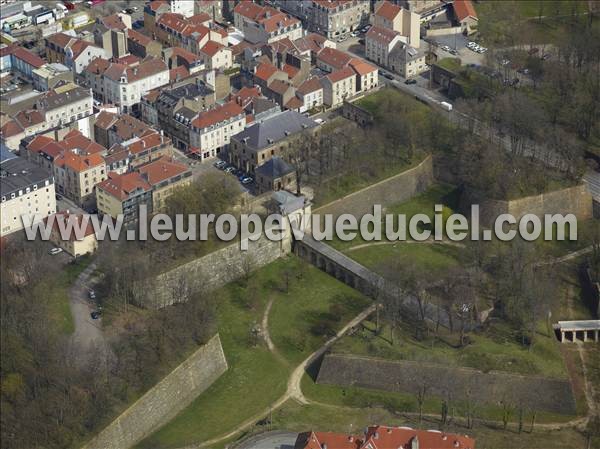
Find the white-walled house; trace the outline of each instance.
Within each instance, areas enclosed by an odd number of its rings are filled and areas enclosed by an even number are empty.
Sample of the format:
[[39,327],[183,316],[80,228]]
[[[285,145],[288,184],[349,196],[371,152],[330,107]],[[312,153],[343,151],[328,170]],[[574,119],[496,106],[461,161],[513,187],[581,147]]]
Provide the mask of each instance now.
[[244,130],[246,123],[246,114],[242,107],[234,101],[231,101],[205,112],[201,112],[192,122],[190,134],[190,141],[191,151],[196,153],[201,160],[217,156],[230,142],[232,136]]
[[166,65],[162,60],[155,58],[149,58],[138,65],[132,66],[127,66],[123,64],[114,63],[109,66],[103,74],[104,86],[104,97],[106,102],[116,104],[119,108],[120,112],[128,113],[133,111],[137,111],[142,96],[154,89],[169,83],[169,71]]

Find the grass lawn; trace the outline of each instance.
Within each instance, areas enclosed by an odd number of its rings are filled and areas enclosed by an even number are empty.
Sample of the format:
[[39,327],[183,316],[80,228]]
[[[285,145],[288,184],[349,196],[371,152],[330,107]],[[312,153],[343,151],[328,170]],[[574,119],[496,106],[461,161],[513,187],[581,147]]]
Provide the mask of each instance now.
[[[329,333],[335,331],[368,304],[368,300],[348,287],[295,257],[290,257],[275,262],[253,273],[247,287],[244,282],[230,284],[217,293],[219,331],[229,368],[227,372],[172,421],[137,446],[139,448],[170,448],[210,439],[229,432],[245,420],[258,413],[284,394],[290,372],[297,364],[326,340]],[[274,300],[269,319],[270,335],[280,354],[271,353],[262,342],[254,346],[251,329],[260,324],[267,304],[270,299]],[[289,291],[285,291],[285,278],[289,278]],[[256,302],[248,302],[249,295],[256,297]],[[252,288],[258,288],[258,292],[250,293]]]
[[512,331],[507,325],[496,321],[486,330],[469,333],[470,344],[462,348],[458,348],[458,335],[444,331],[440,331],[440,337],[436,339],[433,335],[420,341],[414,339],[414,327],[402,324],[395,332],[394,345],[390,343],[390,329],[386,327],[376,336],[374,323],[365,321],[361,331],[341,339],[332,349],[337,352],[365,355],[389,359],[422,361],[452,366],[463,366],[477,369],[485,372],[495,370],[530,375],[539,375],[564,379],[567,375],[560,351],[559,344],[553,335],[548,336],[542,326],[539,327],[535,342],[531,351],[521,345]]
[[425,157],[425,154],[418,154],[409,162],[387,159],[384,165],[379,164],[377,169],[370,172],[357,172],[349,174],[343,174],[334,177],[322,182],[316,189],[314,203],[316,207],[322,206],[367,187],[371,185],[403,172],[420,164]]
[[[322,431],[352,432],[358,434],[367,426],[376,423],[399,426],[405,425],[415,428],[435,429],[439,428],[439,421],[432,419],[424,419],[421,424],[400,414],[393,413],[382,408],[377,407],[362,409],[356,409],[315,405],[302,406],[292,401],[288,401],[282,408],[273,413],[273,428],[287,429],[300,432],[312,429]],[[552,431],[534,429],[533,433],[529,433],[529,424],[526,420],[524,427],[526,431],[519,434],[516,428],[516,424],[511,424],[506,431],[478,424],[472,430],[460,425],[451,425],[444,430],[467,435],[476,438],[476,448],[489,449],[524,448],[531,449],[563,449],[567,447],[585,447],[585,438],[578,432],[571,429]]]
[[379,106],[383,99],[390,98],[395,101],[410,105],[411,107],[428,113],[430,110],[427,106],[408,95],[401,92],[393,88],[384,88],[376,92],[366,96],[356,101],[355,104],[377,116]]
[[322,271],[296,258],[288,260],[287,268],[302,273],[301,279],[296,279],[291,284],[288,293],[278,293],[270,296],[275,299],[269,316],[269,327],[271,339],[278,350],[292,365],[297,365],[315,350],[319,348],[336,331],[370,305],[371,300]]
[[69,290],[73,283],[79,275],[87,266],[90,262],[90,258],[86,255],[77,259],[75,262],[66,264],[57,276],[50,281],[39,284],[36,288],[38,291],[40,298],[45,298],[49,305],[51,321],[59,328],[61,332],[68,335],[74,332],[74,325],[70,309],[69,300]]

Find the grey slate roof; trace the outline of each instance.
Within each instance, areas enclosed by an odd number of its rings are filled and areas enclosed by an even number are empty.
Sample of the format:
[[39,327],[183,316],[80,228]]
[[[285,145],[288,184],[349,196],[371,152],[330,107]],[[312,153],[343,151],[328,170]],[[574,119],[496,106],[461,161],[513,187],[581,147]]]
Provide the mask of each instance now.
[[318,126],[315,121],[295,111],[288,110],[274,116],[270,117],[247,128],[233,137],[236,141],[242,141],[247,138],[245,142],[249,150],[256,151],[288,138],[290,136],[315,127]]
[[275,156],[268,161],[255,169],[256,174],[264,176],[272,179],[276,179],[286,175],[293,172],[294,168],[279,157]]
[[0,167],[0,192],[2,196],[7,196],[34,185],[43,186],[45,180],[50,180],[51,184],[54,178],[45,170],[20,157],[16,157],[4,161]]

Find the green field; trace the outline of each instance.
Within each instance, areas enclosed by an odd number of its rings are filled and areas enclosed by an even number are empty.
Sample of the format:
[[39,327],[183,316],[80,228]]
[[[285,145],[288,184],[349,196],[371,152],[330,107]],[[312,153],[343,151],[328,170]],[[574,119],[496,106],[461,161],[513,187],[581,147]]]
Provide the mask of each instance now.
[[[138,448],[170,448],[218,437],[232,430],[243,421],[260,412],[285,393],[288,375],[298,363],[320,346],[336,331],[368,304],[367,299],[333,278],[295,257],[290,257],[273,263],[253,273],[249,281],[230,284],[217,293],[219,332],[229,367],[228,371],[172,421],[138,445]],[[270,335],[277,349],[276,353],[270,352],[261,338],[254,338],[251,330],[261,323],[265,308],[269,300],[273,300],[269,321]]]

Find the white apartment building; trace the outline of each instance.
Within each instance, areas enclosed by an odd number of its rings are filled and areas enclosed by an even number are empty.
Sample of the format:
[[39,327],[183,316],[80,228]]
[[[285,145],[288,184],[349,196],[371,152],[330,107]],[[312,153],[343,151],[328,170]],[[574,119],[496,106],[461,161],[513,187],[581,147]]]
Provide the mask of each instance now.
[[10,234],[23,229],[22,215],[27,215],[34,221],[36,214],[42,219],[56,212],[56,205],[54,179],[47,171],[19,157],[12,157],[0,163],[0,221],[0,237]]
[[194,15],[195,5],[194,7],[195,1],[193,0],[168,0],[169,5],[171,13],[176,13],[181,14],[185,17],[190,17]]
[[89,42],[80,40],[67,47],[65,57],[65,64],[73,70],[74,74],[79,74],[89,65],[91,61],[97,58],[103,58],[107,59],[111,57],[108,51]]
[[[71,84],[71,85],[48,91],[37,103],[37,109],[44,112],[47,128],[63,127],[68,124],[78,121],[87,121],[88,117],[93,114],[93,98],[91,89],[85,89]],[[88,126],[80,126],[84,131]]]
[[296,96],[302,100],[303,104],[299,111],[302,113],[312,109],[321,107],[323,104],[323,87],[318,77],[310,77],[296,89]]
[[335,71],[324,77],[320,80],[323,86],[323,103],[331,107],[335,107],[341,105],[345,99],[352,97],[356,94],[356,74],[351,67],[346,67],[342,69]]
[[312,0],[311,8],[309,14],[309,21],[310,29],[329,38],[345,35],[368,23],[370,11],[370,2],[361,0]]
[[396,31],[386,28],[374,26],[366,33],[365,40],[365,54],[367,58],[375,62],[379,65],[388,66],[388,61],[389,55],[393,48],[400,42],[406,43],[406,38]]
[[121,64],[114,63],[109,66],[104,73],[103,77],[104,83],[104,98],[106,102],[114,104],[119,107],[121,113],[137,112],[142,96],[151,90],[160,87],[169,83],[169,70],[162,60],[155,58],[150,58],[135,66],[128,66]]
[[234,101],[232,101],[208,111],[200,113],[192,122],[190,134],[190,143],[191,151],[196,153],[201,160],[217,156],[230,142],[232,136],[244,130],[246,123],[246,116],[244,110]]

